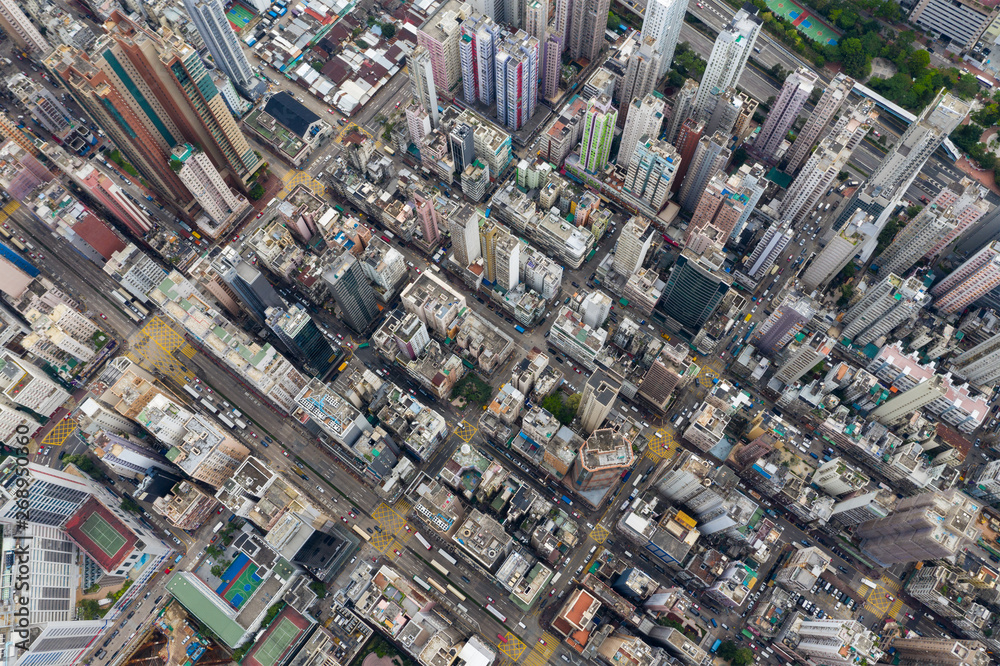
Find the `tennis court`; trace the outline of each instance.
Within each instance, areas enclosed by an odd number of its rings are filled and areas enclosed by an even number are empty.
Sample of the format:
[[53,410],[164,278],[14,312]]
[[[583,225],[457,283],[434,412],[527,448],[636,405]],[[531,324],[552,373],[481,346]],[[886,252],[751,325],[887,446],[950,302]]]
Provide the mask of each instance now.
[[81,531],[110,558],[121,550],[127,540],[100,515],[95,513],[90,516],[81,527]]
[[238,32],[245,28],[250,21],[254,18],[254,14],[246,8],[234,1],[227,10],[226,14],[227,18],[234,29]]
[[241,553],[227,569],[221,578],[222,582],[216,592],[238,610],[253,594],[263,581],[257,574],[259,567],[250,560],[245,554]]
[[254,657],[261,666],[274,666],[288,649],[295,638],[302,630],[293,623],[290,619],[283,617],[259,649],[255,650]]
[[828,43],[835,45],[842,34],[827,24],[818,17],[791,0],[766,0],[767,5],[773,12],[786,18],[801,32],[815,42],[822,44]]

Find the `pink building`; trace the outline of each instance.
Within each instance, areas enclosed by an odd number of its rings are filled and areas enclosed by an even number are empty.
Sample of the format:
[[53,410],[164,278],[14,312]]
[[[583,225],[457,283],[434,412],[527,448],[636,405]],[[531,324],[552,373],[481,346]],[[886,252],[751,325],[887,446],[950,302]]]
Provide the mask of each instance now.
[[959,312],[990,291],[1000,285],[1000,241],[994,241],[968,259],[932,289],[931,293],[936,298],[934,305],[940,311],[947,314]]
[[440,234],[439,229],[440,216],[435,206],[432,198],[428,198],[418,193],[414,193],[414,199],[416,207],[416,212],[420,222],[422,232],[425,242],[429,245],[433,245],[436,241]]
[[96,168],[88,163],[76,175],[86,186],[91,195],[101,203],[107,211],[114,215],[134,233],[139,237],[144,236],[152,227],[152,223],[142,210],[124,194],[120,188],[109,178],[100,173]]

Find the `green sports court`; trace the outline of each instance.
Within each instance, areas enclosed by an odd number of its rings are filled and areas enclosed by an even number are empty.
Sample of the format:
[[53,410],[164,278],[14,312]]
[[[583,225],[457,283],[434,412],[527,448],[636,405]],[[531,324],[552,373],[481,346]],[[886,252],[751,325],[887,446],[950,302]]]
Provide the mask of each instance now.
[[282,662],[295,647],[309,626],[311,622],[291,607],[286,606],[266,630],[265,634],[246,655],[242,662],[243,666],[274,666]]
[[255,16],[255,14],[237,2],[233,2],[226,12],[226,16],[234,30],[238,32],[242,31]]
[[222,582],[216,590],[219,595],[235,608],[239,609],[253,594],[263,581],[257,574],[259,567],[248,558],[245,554],[241,553],[227,569],[221,577]]
[[100,515],[95,513],[88,517],[80,528],[83,533],[110,558],[119,552],[126,542],[126,538],[120,534],[117,530]]
[[766,0],[767,7],[775,13],[787,19],[801,32],[813,41],[822,44],[829,44],[836,45],[842,33],[834,29],[809,10],[790,0]]

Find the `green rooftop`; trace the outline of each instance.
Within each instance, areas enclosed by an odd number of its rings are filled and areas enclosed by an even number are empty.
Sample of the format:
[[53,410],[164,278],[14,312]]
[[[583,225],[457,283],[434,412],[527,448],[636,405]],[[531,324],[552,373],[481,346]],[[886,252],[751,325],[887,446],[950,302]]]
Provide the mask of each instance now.
[[247,631],[232,619],[208,597],[206,593],[213,594],[208,590],[202,591],[179,572],[174,574],[165,588],[180,602],[182,606],[222,640],[229,648],[237,648]]

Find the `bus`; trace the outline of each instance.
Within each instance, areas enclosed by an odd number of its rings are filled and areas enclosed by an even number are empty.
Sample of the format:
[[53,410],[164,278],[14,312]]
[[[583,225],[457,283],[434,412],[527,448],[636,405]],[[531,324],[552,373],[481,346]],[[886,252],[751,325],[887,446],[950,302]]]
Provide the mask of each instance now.
[[209,401],[205,398],[202,398],[200,401],[204,407],[212,413],[218,415],[218,409]]
[[352,530],[357,534],[366,542],[370,541],[371,537],[361,528],[356,524],[352,526]]
[[185,384],[182,389],[196,400],[200,400],[200,395],[189,385]]
[[877,589],[877,584],[869,579],[866,578],[862,578],[861,581],[864,585],[871,587],[873,589]]
[[12,236],[11,235],[10,242],[21,252],[26,254],[26,248],[24,244],[18,239]]
[[431,546],[422,535],[419,534],[419,532],[415,532],[414,535],[417,540],[429,551],[433,549]]
[[438,549],[438,553],[441,558],[449,562],[453,566],[457,565],[457,560],[446,551],[442,549]]
[[415,575],[411,577],[416,583],[426,590],[431,590],[430,585],[418,576]]
[[230,429],[234,429],[235,425],[232,420],[231,420],[224,414],[219,414],[218,419]]
[[1,227],[0,228],[0,235],[1,235],[6,239],[11,239],[12,237],[9,231]]
[[431,565],[439,571],[443,576],[448,577],[449,575],[449,571],[439,563],[435,560],[431,560]]
[[383,233],[385,237],[387,237],[390,241],[395,239],[395,235],[390,231],[386,229]]
[[450,584],[447,585],[447,590],[457,597],[461,601],[466,601],[466,596]]
[[394,149],[387,145],[383,145],[383,151],[388,155],[393,156],[395,153]]
[[348,365],[348,361],[344,361],[338,368],[338,372],[342,372],[346,369]]
[[712,654],[716,653],[718,649],[722,642],[721,639],[716,639],[713,644],[710,650]]
[[779,269],[779,265],[777,264],[775,264],[772,268],[770,272],[770,275],[774,275]]
[[501,613],[491,604],[487,604],[485,609],[501,621],[499,622],[505,623],[507,618]]
[[523,334],[525,333],[525,329],[521,326],[520,325],[516,325],[515,328],[515,330],[519,333]]
[[111,291],[111,296],[124,305],[127,305],[129,301],[128,298],[122,295],[121,290],[117,290],[112,292]]
[[979,84],[984,87],[988,89],[993,89],[993,83],[988,79],[980,75],[976,75],[976,79]]
[[122,288],[117,288],[119,289],[114,290],[123,297],[123,303],[128,303],[133,300],[133,296]]
[[743,629],[741,633],[746,639],[751,641],[754,639],[754,635],[747,630],[748,629]]
[[432,578],[428,577],[427,581],[433,588],[442,594],[446,594],[446,590],[436,581]]
[[357,349],[367,348],[371,345],[370,344],[369,342],[365,342],[357,345]]
[[132,303],[130,304],[132,308],[138,311],[138,315],[139,313],[145,319],[149,314],[149,310],[137,302],[133,299]]

